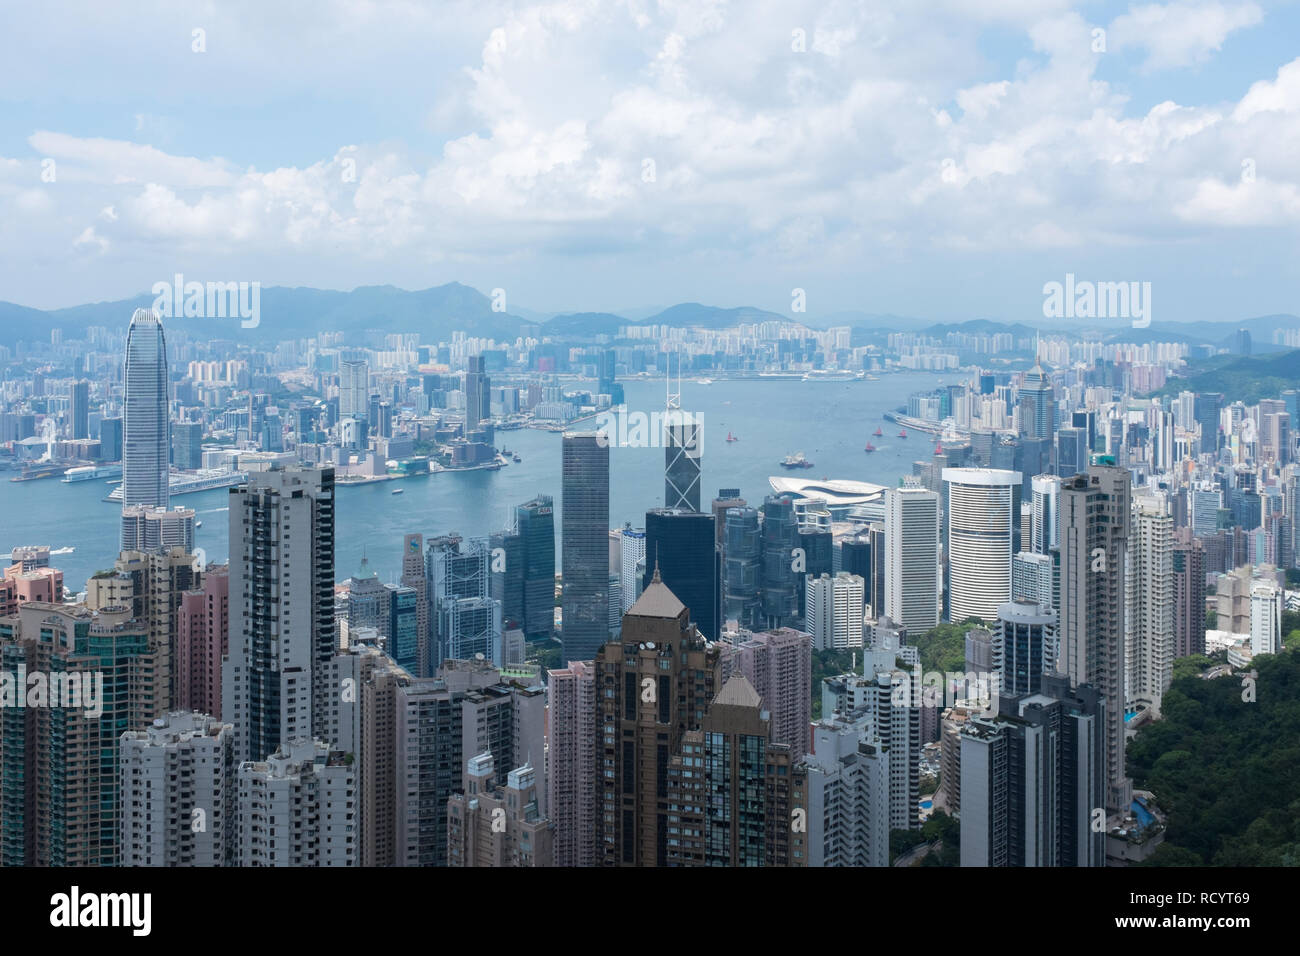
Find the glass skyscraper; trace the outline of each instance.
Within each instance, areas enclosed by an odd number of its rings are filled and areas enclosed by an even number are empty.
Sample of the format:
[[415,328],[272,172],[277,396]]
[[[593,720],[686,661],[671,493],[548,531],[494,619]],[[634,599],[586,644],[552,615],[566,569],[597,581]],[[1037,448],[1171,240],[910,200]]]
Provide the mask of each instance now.
[[139,309],[133,314],[128,333],[124,374],[123,463],[123,509],[135,505],[165,508],[169,505],[169,476],[170,442],[168,406],[168,375],[165,337],[160,318],[150,310]]
[[719,594],[713,515],[680,508],[665,508],[648,511],[646,517],[646,570],[643,576],[643,588],[648,586],[657,566],[662,581],[690,611],[690,619],[707,640],[718,640]]
[[594,432],[564,434],[562,456],[562,650],[564,662],[592,659],[609,636],[608,609],[609,545],[609,449],[607,439]]

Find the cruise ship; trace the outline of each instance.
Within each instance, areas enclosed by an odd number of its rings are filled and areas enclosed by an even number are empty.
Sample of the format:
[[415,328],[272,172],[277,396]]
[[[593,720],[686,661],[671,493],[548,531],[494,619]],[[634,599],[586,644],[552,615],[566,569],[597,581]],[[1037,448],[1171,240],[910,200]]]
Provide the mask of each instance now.
[[[248,479],[248,472],[231,472],[215,470],[202,470],[204,471],[171,474],[169,481],[169,495],[175,496],[221,488],[232,487],[246,483]],[[122,501],[122,487],[119,483],[106,500],[111,501]]]
[[123,470],[121,464],[109,464],[111,465],[87,466],[76,467],[68,470],[61,480],[65,483],[69,483],[90,480],[116,478],[122,477]]

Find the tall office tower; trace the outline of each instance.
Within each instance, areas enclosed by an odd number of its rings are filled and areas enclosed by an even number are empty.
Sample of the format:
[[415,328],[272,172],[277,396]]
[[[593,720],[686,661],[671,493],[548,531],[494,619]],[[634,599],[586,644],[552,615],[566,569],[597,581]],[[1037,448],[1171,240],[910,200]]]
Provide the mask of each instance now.
[[1131,783],[1125,775],[1124,746],[1126,583],[1125,566],[1131,522],[1130,479],[1127,470],[1107,465],[1091,465],[1087,472],[1063,481],[1061,496],[1061,550],[1058,671],[1067,675],[1074,688],[1086,683],[1096,688],[1104,700],[1107,787],[1106,808],[1112,812],[1127,811],[1131,801]]
[[429,540],[426,558],[426,576],[429,583],[429,602],[436,637],[431,664],[436,668],[449,659],[469,659],[481,652],[490,663],[500,667],[503,661],[503,625],[501,604],[490,597],[490,568],[491,552],[486,539],[477,538],[465,541],[454,534]]
[[1206,482],[1194,484],[1188,493],[1191,497],[1190,508],[1192,519],[1192,527],[1194,535],[1199,538],[1214,534],[1217,529],[1219,511],[1222,505],[1222,491],[1210,483]]
[[711,504],[711,510],[715,520],[716,542],[719,548],[725,552],[725,529],[726,513],[731,507],[742,508],[747,506],[746,500],[741,497],[739,488],[722,488]]
[[761,603],[760,614],[764,627],[775,628],[794,625],[798,607],[797,590],[802,572],[796,571],[796,549],[798,545],[798,527],[793,505],[794,499],[790,495],[774,494],[766,497],[762,509],[763,519],[761,527]]
[[523,629],[527,639],[538,640],[549,637],[554,627],[555,565],[555,552],[553,500],[550,496],[539,496],[516,508],[516,528],[521,541],[521,554],[523,562],[523,590],[524,602]]
[[1050,441],[1056,429],[1056,405],[1052,385],[1047,371],[1041,363],[1041,359],[1036,359],[1035,365],[1027,373],[1019,391],[1019,433],[1021,437]]
[[885,616],[886,594],[886,571],[888,560],[884,523],[871,523],[866,532],[871,554],[871,574],[866,580],[865,601],[871,608],[873,618],[878,619]]
[[596,808],[595,790],[597,774],[595,765],[596,747],[595,713],[596,699],[594,663],[573,661],[565,668],[548,670],[547,696],[548,704],[547,774],[549,814],[555,826],[554,865],[564,867],[585,867],[594,865],[595,855],[594,833]]
[[562,538],[561,543],[562,603],[562,658],[565,663],[575,660],[591,660],[609,637],[608,612],[609,448],[607,437],[602,433],[564,433],[562,456]]
[[[168,401],[168,370],[165,338],[161,322],[152,311],[139,309],[133,314],[128,332],[124,373],[123,458],[122,504],[124,509],[137,504],[166,509],[169,505],[169,469],[170,447]],[[124,540],[122,551],[128,547]]]
[[735,507],[725,511],[724,546],[723,618],[727,620],[736,620],[741,628],[753,628],[758,627],[761,615],[762,543],[758,510],[746,507]]
[[1205,654],[1206,605],[1205,552],[1203,543],[1192,535],[1190,529],[1185,528],[1176,530],[1171,562],[1173,575],[1174,635],[1174,658]]
[[886,490],[885,563],[885,614],[918,636],[938,624],[941,604],[940,537],[939,494],[921,488],[903,487]]
[[597,779],[595,844],[596,864],[607,866],[665,865],[668,861],[666,836],[670,814],[665,787],[671,755],[678,753],[687,730],[698,729],[719,684],[719,648],[709,646],[690,622],[690,611],[656,575],[623,620],[621,641],[604,644],[595,657],[595,686],[602,691],[597,698],[596,726],[603,735],[595,755],[605,770]]
[[624,404],[625,399],[623,386],[616,382],[616,373],[617,357],[614,349],[602,349],[597,356],[597,364],[598,394],[610,395],[611,405],[616,406]]
[[237,858],[238,820],[236,810],[237,785],[233,749],[233,727],[203,714],[180,710],[155,719],[147,730],[128,730],[122,733],[119,756],[121,823],[121,866],[198,867],[235,866]]
[[804,757],[807,775],[809,867],[882,867],[889,866],[889,756],[873,733],[870,711],[823,719],[815,728],[815,752]]
[[522,628],[524,616],[524,572],[523,543],[517,531],[507,530],[494,533],[488,538],[491,555],[489,596],[501,604],[504,628]]
[[203,425],[199,422],[182,421],[172,423],[171,428],[172,439],[171,458],[172,463],[178,470],[196,470],[202,468],[202,443]]
[[1284,605],[1285,592],[1274,582],[1261,579],[1253,582],[1250,594],[1250,631],[1252,655],[1280,654],[1283,648],[1281,619]]
[[[1072,427],[1059,428],[1054,436],[1055,450],[1056,474],[1064,479],[1085,469],[1089,463],[1090,451],[1086,429]],[[1170,424],[1170,434],[1172,437],[1172,424]]]
[[554,867],[555,826],[543,815],[535,771],[528,765],[509,771],[505,787],[495,786],[494,758],[490,752],[469,758],[463,776],[463,792],[451,794],[448,805],[447,866],[454,867]]
[[1150,710],[1152,718],[1159,718],[1162,696],[1171,683],[1174,647],[1173,521],[1162,498],[1140,495],[1134,498],[1132,531],[1128,543],[1125,607],[1127,616],[1125,643],[1126,673],[1126,709]]
[[194,567],[194,556],[182,548],[146,552],[123,551],[115,562],[113,570],[97,573],[87,581],[85,604],[93,610],[107,611],[126,607],[134,620],[145,627],[155,662],[154,669],[155,685],[152,692],[161,710],[169,709],[178,696],[176,669],[179,609],[185,592],[197,585],[199,577]]
[[177,507],[170,510],[142,505],[135,505],[122,508],[120,551],[150,551],[178,547],[191,552],[194,547],[195,512],[191,509]]
[[770,743],[769,722],[757,692],[741,674],[730,678],[709,705],[699,729],[686,730],[668,768],[667,805],[674,810],[661,843],[666,845],[666,863],[671,866],[808,866],[807,829],[794,825],[798,815],[807,809],[807,773],[788,745]]
[[176,708],[200,714],[219,714],[222,707],[221,681],[223,657],[228,653],[229,609],[229,575],[227,567],[209,567],[203,572],[201,586],[182,593],[177,613],[176,652],[173,667],[175,674]]
[[771,742],[788,744],[796,755],[809,754],[811,746],[811,635],[791,627],[759,633],[740,632],[721,645],[721,679],[724,683],[734,674],[742,674],[758,693],[771,720]]
[[684,509],[654,509],[646,513],[646,571],[642,583],[642,591],[647,587],[653,575],[657,573],[664,584],[690,609],[692,621],[707,641],[720,638],[719,619],[719,592],[717,574],[717,554],[712,515]]
[[322,742],[297,738],[276,749],[263,760],[240,762],[238,769],[239,866],[348,867],[359,865],[359,841],[356,832],[357,771],[353,760]]
[[993,673],[995,665],[994,636],[991,630],[981,627],[973,627],[966,630],[964,638],[964,664],[966,672]]
[[296,465],[251,471],[246,486],[230,489],[229,526],[230,570],[230,636],[222,676],[222,717],[236,727],[236,759],[261,761],[292,740],[316,738],[328,706],[327,668],[337,646],[334,600],[334,544],[335,526],[334,469]]
[[390,597],[388,602],[389,616],[385,632],[388,639],[388,653],[398,665],[409,672],[414,673],[419,662],[418,621],[418,593],[415,588],[404,586],[393,587],[385,585]]
[[113,462],[120,461],[123,456],[123,422],[121,418],[105,418],[100,421],[99,429],[100,447],[100,460],[104,462]]
[[413,675],[420,676],[430,672],[430,654],[431,614],[428,583],[425,573],[425,563],[423,549],[423,536],[419,534],[407,534],[403,540],[402,571],[399,584],[415,590],[416,638],[416,660],[413,668],[408,668]]
[[465,428],[466,434],[479,428],[482,422],[491,418],[490,401],[490,379],[486,370],[484,357],[480,354],[469,356],[465,378],[466,414]]
[[642,591],[642,575],[639,569],[643,569],[646,563],[646,533],[644,529],[633,529],[629,522],[621,531],[617,532],[620,552],[619,562],[620,584],[620,615],[625,614]]
[[90,438],[89,421],[89,383],[83,380],[73,383],[70,392],[70,436],[73,440]]
[[1056,565],[1053,555],[1026,552],[1022,552],[1014,556],[1012,564],[1012,581],[1011,600],[1027,601],[1054,609],[1056,602]]
[[671,405],[665,416],[664,436],[665,460],[665,507],[699,512],[701,503],[702,430],[698,417]]
[[[84,606],[31,602],[21,606],[16,615],[0,619],[0,664],[5,674],[51,675],[46,706],[0,707],[0,775],[4,799],[0,803],[0,866],[117,866],[120,862],[120,803],[117,777],[120,736],[124,729],[143,727],[167,709],[155,696],[157,660],[144,623],[132,620],[128,609],[94,612]],[[24,688],[30,705],[31,686]]]
[[854,531],[850,536],[842,537],[839,543],[839,557],[834,566],[837,571],[841,570],[862,577],[866,582],[871,580],[873,564],[869,537],[864,530]]
[[1222,393],[1209,392],[1205,393],[1197,393],[1194,402],[1194,415],[1200,430],[1200,450],[1204,452],[1217,453],[1220,442],[1220,411],[1224,398]]
[[395,859],[398,866],[438,866],[447,865],[448,799],[463,781],[453,768],[462,767],[470,755],[488,752],[499,755],[493,786],[505,786],[507,767],[533,766],[540,777],[538,793],[545,793],[544,765],[546,698],[541,686],[524,687],[516,682],[503,683],[500,671],[485,661],[445,661],[436,678],[414,679],[397,687],[395,778],[397,782]]
[[1021,475],[1017,472],[982,469],[948,468],[942,472],[947,491],[947,548],[950,619],[957,623],[971,617],[990,622],[996,617],[998,608],[1011,598],[1013,554],[1018,550],[1019,536]]
[[1049,608],[1031,602],[1013,601],[1000,607],[993,633],[993,671],[998,677],[998,694],[1003,695],[1031,695],[1040,693],[1044,674],[1055,674],[1058,653],[1056,618]]
[[809,575],[805,577],[806,599],[806,629],[812,636],[812,646],[818,650],[853,648],[863,646],[864,594],[864,580],[860,577],[842,571],[835,575],[823,574],[816,577]]
[[834,536],[829,526],[817,526],[805,525],[800,528],[798,535],[800,548],[803,556],[802,571],[797,571],[798,614],[806,615],[806,597],[805,578],[834,573]]
[[1072,690],[1067,679],[1058,675],[1045,677],[1041,694],[1001,698],[997,717],[970,716],[961,731],[961,866],[1040,866],[1067,867],[1105,866],[1104,833],[1092,826],[1092,814],[1104,798],[1104,697],[1091,686]]
[[356,417],[367,418],[369,413],[369,367],[365,360],[345,360],[340,363],[339,374],[339,420]]

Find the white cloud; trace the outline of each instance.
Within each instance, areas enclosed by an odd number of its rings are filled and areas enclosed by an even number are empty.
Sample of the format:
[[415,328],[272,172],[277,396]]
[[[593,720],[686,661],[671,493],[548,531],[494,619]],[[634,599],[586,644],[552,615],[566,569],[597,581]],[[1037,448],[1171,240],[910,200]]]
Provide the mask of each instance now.
[[1148,70],[1179,68],[1202,63],[1220,49],[1230,33],[1259,24],[1263,18],[1263,10],[1254,2],[1224,3],[1217,0],[1180,2],[1165,4],[1151,4],[1132,7],[1129,12],[1116,18],[1108,29],[1108,41],[1114,49],[1139,48],[1148,51],[1144,66]]

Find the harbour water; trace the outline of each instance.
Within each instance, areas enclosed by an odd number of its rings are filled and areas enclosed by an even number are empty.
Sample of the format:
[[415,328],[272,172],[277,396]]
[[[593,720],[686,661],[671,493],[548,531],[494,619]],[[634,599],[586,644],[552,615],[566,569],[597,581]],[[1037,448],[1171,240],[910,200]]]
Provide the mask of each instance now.
[[[709,386],[683,381],[682,407],[699,415],[703,436],[702,504],[705,509],[721,487],[737,487],[752,505],[771,492],[768,476],[781,474],[804,478],[856,479],[892,486],[912,470],[912,462],[932,456],[934,439],[917,433],[904,440],[881,415],[904,404],[909,393],[937,387],[939,375],[920,372],[885,375],[877,381],[717,381]],[[561,434],[528,429],[497,433],[497,444],[519,455],[522,460],[495,471],[450,472],[337,489],[336,568],[340,579],[355,573],[364,556],[383,581],[394,581],[400,572],[402,537],[405,533],[483,535],[505,527],[514,506],[542,493],[555,497],[558,535],[561,500]],[[53,559],[71,590],[80,591],[95,570],[111,567],[116,556],[120,506],[102,501],[112,485],[98,479],[65,484],[56,478],[12,483],[0,472],[0,555],[24,544],[76,549]],[[611,447],[610,527],[628,522],[643,526],[645,509],[664,505],[664,451],[657,441],[655,447]],[[202,524],[195,536],[210,563],[223,563],[228,557],[228,489],[219,489],[177,497],[172,503],[194,508]],[[648,415],[664,408],[663,382],[638,381],[625,384],[628,412]],[[815,467],[787,472],[778,465],[782,458],[801,450]],[[862,450],[869,437],[878,450],[869,454]],[[870,437],[879,424],[885,436]],[[729,431],[738,441],[724,441]]]

